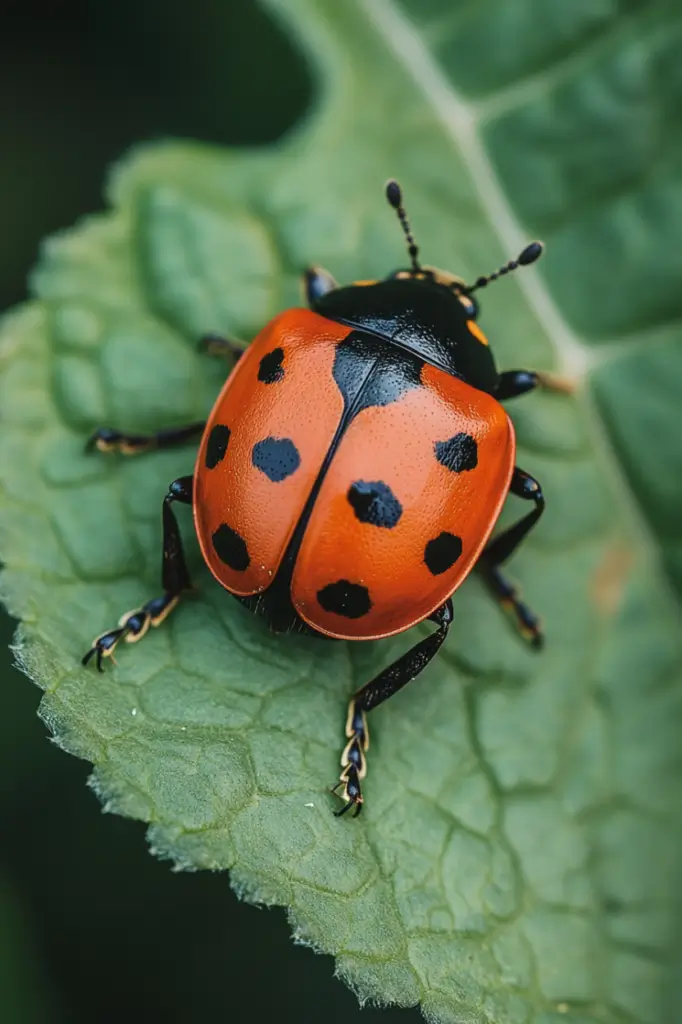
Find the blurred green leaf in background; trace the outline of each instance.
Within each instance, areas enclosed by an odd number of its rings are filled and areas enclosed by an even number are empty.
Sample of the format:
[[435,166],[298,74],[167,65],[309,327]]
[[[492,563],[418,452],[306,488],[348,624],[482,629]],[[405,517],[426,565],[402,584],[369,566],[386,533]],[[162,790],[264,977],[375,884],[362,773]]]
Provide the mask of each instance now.
[[[297,938],[337,957],[337,969],[363,999],[421,1007],[431,1020],[475,1024],[654,1024],[678,1019],[674,978],[679,943],[679,732],[682,707],[679,614],[671,583],[680,586],[680,273],[679,255],[682,16],[667,4],[595,4],[292,0],[255,7],[204,3],[190,19],[149,0],[139,9],[94,14],[100,46],[128,22],[137,90],[121,68],[104,124],[141,137],[170,134],[249,144],[277,136],[314,94],[312,107],[285,141],[268,149],[227,149],[187,142],[142,148],[119,167],[108,186],[112,210],[47,243],[33,280],[34,301],[7,319],[0,342],[2,583],[10,610],[23,619],[20,657],[46,692],[40,711],[61,746],[95,764],[92,784],[107,808],[149,823],[152,849],[182,867],[230,868],[232,883],[250,900],[285,905]],[[99,422],[142,431],[205,416],[222,373],[195,353],[195,340],[208,329],[252,336],[271,315],[298,300],[298,274],[309,261],[325,264],[342,282],[387,273],[404,259],[399,232],[380,195],[387,176],[400,177],[425,259],[471,279],[513,256],[533,234],[549,244],[544,265],[484,294],[482,321],[502,368],[564,366],[582,381],[578,399],[533,394],[513,408],[522,465],[542,480],[549,511],[512,570],[547,621],[548,649],[538,658],[521,647],[473,579],[455,598],[456,623],[446,652],[421,680],[376,714],[366,816],[358,823],[334,820],[325,785],[334,781],[346,696],[406,642],[323,647],[311,640],[274,638],[209,581],[191,544],[201,594],[100,678],[77,664],[91,637],[157,588],[160,497],[170,479],[192,470],[192,451],[127,462],[86,459],[82,441]],[[37,935],[30,969],[50,976],[31,1013],[86,1020],[82,976],[70,973],[74,958],[94,971],[100,1021],[148,998],[147,1018],[167,1020],[264,1012],[298,1020],[353,1019],[349,994],[308,984],[330,972],[327,962],[287,947],[282,915],[259,915],[231,899],[225,876],[174,875],[144,855],[128,824],[74,809],[83,769],[50,753],[29,721],[26,696],[8,670],[6,754],[15,781],[0,780],[10,828],[5,873]],[[152,44],[166,60],[154,81],[143,58]],[[248,96],[248,130],[234,114]]]

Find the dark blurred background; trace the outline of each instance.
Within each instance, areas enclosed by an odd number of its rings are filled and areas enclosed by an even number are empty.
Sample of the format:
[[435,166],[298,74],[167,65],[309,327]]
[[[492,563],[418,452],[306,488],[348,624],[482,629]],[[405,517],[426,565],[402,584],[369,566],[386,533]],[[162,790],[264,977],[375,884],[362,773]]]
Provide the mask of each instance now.
[[[359,1010],[355,999],[333,976],[333,962],[292,945],[282,910],[258,910],[236,901],[225,875],[176,874],[146,853],[143,825],[102,814],[95,796],[86,788],[88,766],[54,749],[35,713],[40,694],[13,667],[9,650],[14,624],[0,612],[0,1014],[4,1024],[106,1024],[128,1018],[185,1023],[276,1017],[281,1021],[403,1024],[420,1019],[417,1011]],[[309,102],[312,88],[308,71],[279,30],[251,0],[196,0],[191,6],[166,0],[66,0],[45,6],[28,1],[6,5],[0,41],[0,309],[26,299],[26,276],[34,263],[41,238],[102,207],[102,184],[107,167],[135,142],[172,136],[229,144],[267,143],[286,133]]]

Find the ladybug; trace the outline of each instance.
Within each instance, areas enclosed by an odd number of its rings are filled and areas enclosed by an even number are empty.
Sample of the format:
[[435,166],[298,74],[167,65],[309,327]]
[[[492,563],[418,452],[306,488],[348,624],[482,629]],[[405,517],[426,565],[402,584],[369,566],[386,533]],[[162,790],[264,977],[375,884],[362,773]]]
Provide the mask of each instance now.
[[[101,427],[89,440],[88,448],[131,455],[201,437],[194,474],[173,481],[163,502],[162,594],[121,618],[117,627],[98,636],[84,657],[100,669],[120,641],[136,642],[168,616],[191,585],[173,504],[192,504],[196,533],[204,559],[215,579],[275,632],[298,632],[353,641],[386,638],[427,620],[437,627],[353,695],[348,708],[340,780],[334,788],[344,802],[336,814],[361,811],[369,740],[366,715],[421,673],[445,641],[453,616],[451,596],[474,567],[534,648],[542,642],[538,621],[500,568],[542,516],[545,504],[539,482],[515,465],[515,429],[500,402],[542,386],[562,389],[559,379],[524,369],[498,372],[487,339],[477,322],[479,307],[473,293],[521,265],[532,264],[542,253],[542,243],[532,241],[516,259],[470,286],[451,274],[421,264],[397,182],[388,181],[385,195],[397,214],[407,242],[410,266],[382,279],[340,287],[326,270],[311,267],[304,274],[307,308],[290,309],[276,316],[247,348],[213,334],[202,340],[203,349],[237,359],[207,421],[140,437]],[[491,540],[491,534],[509,492],[533,504],[523,518]]]

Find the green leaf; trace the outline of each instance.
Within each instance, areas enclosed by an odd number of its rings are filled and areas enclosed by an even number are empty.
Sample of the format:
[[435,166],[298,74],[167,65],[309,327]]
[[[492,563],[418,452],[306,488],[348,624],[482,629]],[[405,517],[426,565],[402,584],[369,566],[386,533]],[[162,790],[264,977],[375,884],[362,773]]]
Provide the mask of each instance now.
[[[338,971],[363,999],[420,1006],[431,1020],[472,1024],[658,1024],[671,997],[678,913],[680,660],[679,613],[660,565],[679,573],[679,451],[674,358],[678,268],[679,158],[655,128],[679,109],[679,23],[664,5],[460,3],[376,0],[268,2],[317,70],[320,100],[305,124],[280,147],[252,154],[174,143],[140,150],[112,177],[111,212],[47,243],[34,279],[35,301],[8,319],[1,338],[0,536],[7,606],[22,619],[21,654],[28,673],[45,689],[41,713],[63,748],[94,763],[93,784],[108,808],[149,822],[152,849],[183,867],[230,868],[232,883],[249,899],[285,905],[297,939],[336,955]],[[82,440],[99,422],[142,431],[205,416],[221,382],[221,369],[195,354],[196,337],[209,329],[253,335],[274,312],[300,300],[296,278],[306,264],[319,261],[343,281],[385,274],[405,259],[398,229],[380,194],[388,175],[400,177],[426,260],[472,278],[514,256],[532,231],[549,242],[545,265],[498,284],[484,295],[482,322],[502,367],[563,365],[586,382],[576,399],[535,394],[514,405],[522,466],[542,479],[549,511],[510,569],[546,620],[547,650],[538,657],[524,648],[473,579],[455,597],[456,623],[445,652],[420,680],[375,713],[364,818],[336,820],[327,789],[335,781],[347,696],[418,634],[381,644],[345,645],[271,636],[212,582],[189,544],[199,594],[102,677],[78,664],[90,638],[158,589],[161,498],[170,479],[192,471],[193,452],[184,450],[133,460],[85,458]],[[631,129],[635,114],[650,133]]]

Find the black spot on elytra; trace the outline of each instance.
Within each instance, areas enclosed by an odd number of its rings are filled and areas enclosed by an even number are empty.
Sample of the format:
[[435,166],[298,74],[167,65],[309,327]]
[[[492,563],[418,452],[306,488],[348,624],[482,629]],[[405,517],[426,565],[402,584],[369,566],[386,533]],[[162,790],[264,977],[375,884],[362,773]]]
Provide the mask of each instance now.
[[368,589],[361,585],[343,579],[327,585],[317,592],[317,599],[323,609],[328,612],[352,619],[357,619],[368,613],[372,606]]
[[223,562],[235,571],[245,571],[251,562],[246,543],[242,537],[224,522],[212,535],[212,544],[217,555]]
[[388,485],[380,481],[371,482],[357,481],[352,484],[347,493],[347,497],[358,519],[362,522],[377,526],[391,529],[396,526],[402,514],[402,506]]
[[212,429],[208,439],[205,454],[205,464],[207,469],[213,469],[222,461],[225,456],[230,436],[230,428],[222,424],[217,424]]
[[431,540],[426,544],[424,558],[426,566],[433,575],[439,575],[449,570],[455,563],[462,553],[462,542],[459,537],[448,532],[443,532],[436,538]]
[[337,345],[333,369],[333,378],[343,397],[346,411],[352,409],[353,418],[365,408],[377,406],[382,407],[398,400],[407,392],[421,385],[421,373],[424,363],[421,359],[392,345],[388,339],[384,340],[354,330]]
[[459,433],[445,441],[440,441],[435,444],[435,452],[438,462],[452,472],[470,471],[477,467],[478,461],[477,442],[472,436],[466,433]]
[[256,443],[253,448],[252,459],[254,466],[264,473],[273,482],[281,482],[294,473],[300,465],[300,455],[293,441],[287,438],[268,437]]
[[267,384],[271,384],[280,381],[284,375],[284,369],[282,365],[284,355],[284,351],[280,346],[273,350],[261,358],[258,373],[258,379]]

